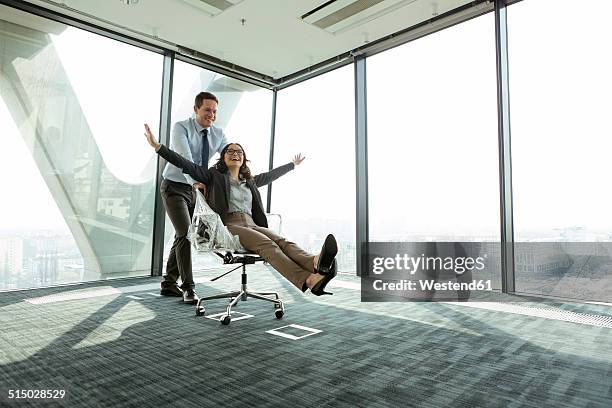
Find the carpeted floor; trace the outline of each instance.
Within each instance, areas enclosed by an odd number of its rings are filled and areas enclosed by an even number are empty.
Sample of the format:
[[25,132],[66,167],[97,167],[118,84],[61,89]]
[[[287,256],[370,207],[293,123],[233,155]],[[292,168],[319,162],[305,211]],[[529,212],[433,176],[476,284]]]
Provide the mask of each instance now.
[[[249,276],[254,290],[279,290],[287,305],[284,319],[276,320],[270,303],[253,300],[239,304],[236,311],[254,316],[223,326],[216,320],[195,316],[194,307],[182,304],[179,299],[158,297],[158,279],[145,278],[0,294],[0,406],[153,407],[157,406],[212,407],[246,406],[261,407],[612,407],[612,328],[568,322],[445,303],[360,303],[359,279],[348,276],[338,277],[333,296],[319,298],[298,292],[264,266],[255,266]],[[216,274],[210,271],[199,277],[198,292],[201,296],[236,289],[240,286],[238,272],[213,283],[205,281]],[[66,398],[51,401],[36,399],[8,400],[8,390],[65,390]],[[612,315],[610,307],[565,303],[554,307],[581,313]],[[226,300],[207,302],[207,315],[224,312]],[[273,335],[266,331],[293,324],[315,330],[310,332],[294,326],[278,330],[299,340]]]

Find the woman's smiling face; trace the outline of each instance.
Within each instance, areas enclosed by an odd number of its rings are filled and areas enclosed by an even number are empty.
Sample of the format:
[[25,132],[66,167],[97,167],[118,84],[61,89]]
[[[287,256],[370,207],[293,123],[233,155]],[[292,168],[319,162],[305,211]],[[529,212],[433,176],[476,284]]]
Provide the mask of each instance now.
[[239,145],[235,144],[230,144],[227,148],[224,155],[224,162],[228,168],[236,167],[240,168],[244,161],[244,153],[242,149]]

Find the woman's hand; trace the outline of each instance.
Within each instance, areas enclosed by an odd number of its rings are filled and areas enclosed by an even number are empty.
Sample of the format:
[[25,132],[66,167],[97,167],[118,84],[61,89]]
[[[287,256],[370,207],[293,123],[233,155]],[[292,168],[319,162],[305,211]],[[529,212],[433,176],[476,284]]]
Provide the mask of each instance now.
[[297,153],[299,154],[295,155],[292,161],[295,166],[296,166],[302,163],[302,161],[306,158],[302,156],[301,153]]
[[156,152],[160,149],[161,145],[161,144],[157,142],[157,140],[151,131],[147,123],[144,124],[145,132],[144,134],[147,139],[148,143],[154,148]]

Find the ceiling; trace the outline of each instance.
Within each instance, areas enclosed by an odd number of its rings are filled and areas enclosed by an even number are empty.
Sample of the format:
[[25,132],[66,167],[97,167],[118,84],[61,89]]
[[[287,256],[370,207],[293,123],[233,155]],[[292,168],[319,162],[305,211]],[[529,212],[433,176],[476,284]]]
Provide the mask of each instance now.
[[[468,0],[176,0],[28,0],[28,2],[123,34],[187,54],[193,50],[211,57],[276,79],[283,78],[373,42],[471,3],[481,3]],[[206,2],[229,8],[222,11],[210,7]],[[320,6],[324,6],[303,20],[302,16]],[[349,16],[344,21],[337,15]]]

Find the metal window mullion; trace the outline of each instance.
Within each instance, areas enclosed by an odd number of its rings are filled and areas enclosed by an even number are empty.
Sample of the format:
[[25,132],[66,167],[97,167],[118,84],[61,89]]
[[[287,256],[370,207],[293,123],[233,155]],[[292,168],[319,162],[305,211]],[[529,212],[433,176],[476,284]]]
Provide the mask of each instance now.
[[[276,122],[277,100],[277,90],[275,89],[273,90],[272,111],[271,126],[270,145],[269,166],[269,170],[272,170],[274,165],[274,155],[275,133]],[[266,210],[269,214],[271,211],[272,187],[272,183],[268,184],[267,197],[267,201]]]
[[200,54],[200,58],[177,53],[175,56],[175,60],[176,60],[214,72],[260,87],[270,90],[274,88],[275,84],[272,79],[263,74],[253,71],[247,69],[233,64],[231,69],[223,65],[211,62],[212,57],[206,58],[208,56],[204,54]]
[[511,143],[509,89],[509,82],[507,24],[506,0],[495,0],[495,26],[497,81],[498,127],[500,195],[501,263],[501,270],[502,292],[511,293],[515,291],[514,239],[513,226],[512,172],[511,165]]
[[362,276],[367,269],[367,245],[369,238],[368,203],[368,199],[367,126],[366,61],[365,57],[357,57],[354,62],[355,100],[355,154],[356,176],[356,267],[358,276]]
[[[165,233],[165,211],[160,194],[160,184],[162,180],[162,173],[166,163],[164,159],[158,156],[157,161],[155,188],[155,198],[153,224],[153,239],[152,262],[151,276],[161,276],[163,269],[164,237]],[[159,138],[160,142],[169,146],[170,136],[171,114],[174,61],[174,52],[165,52],[163,64],[161,102],[160,115]]]

